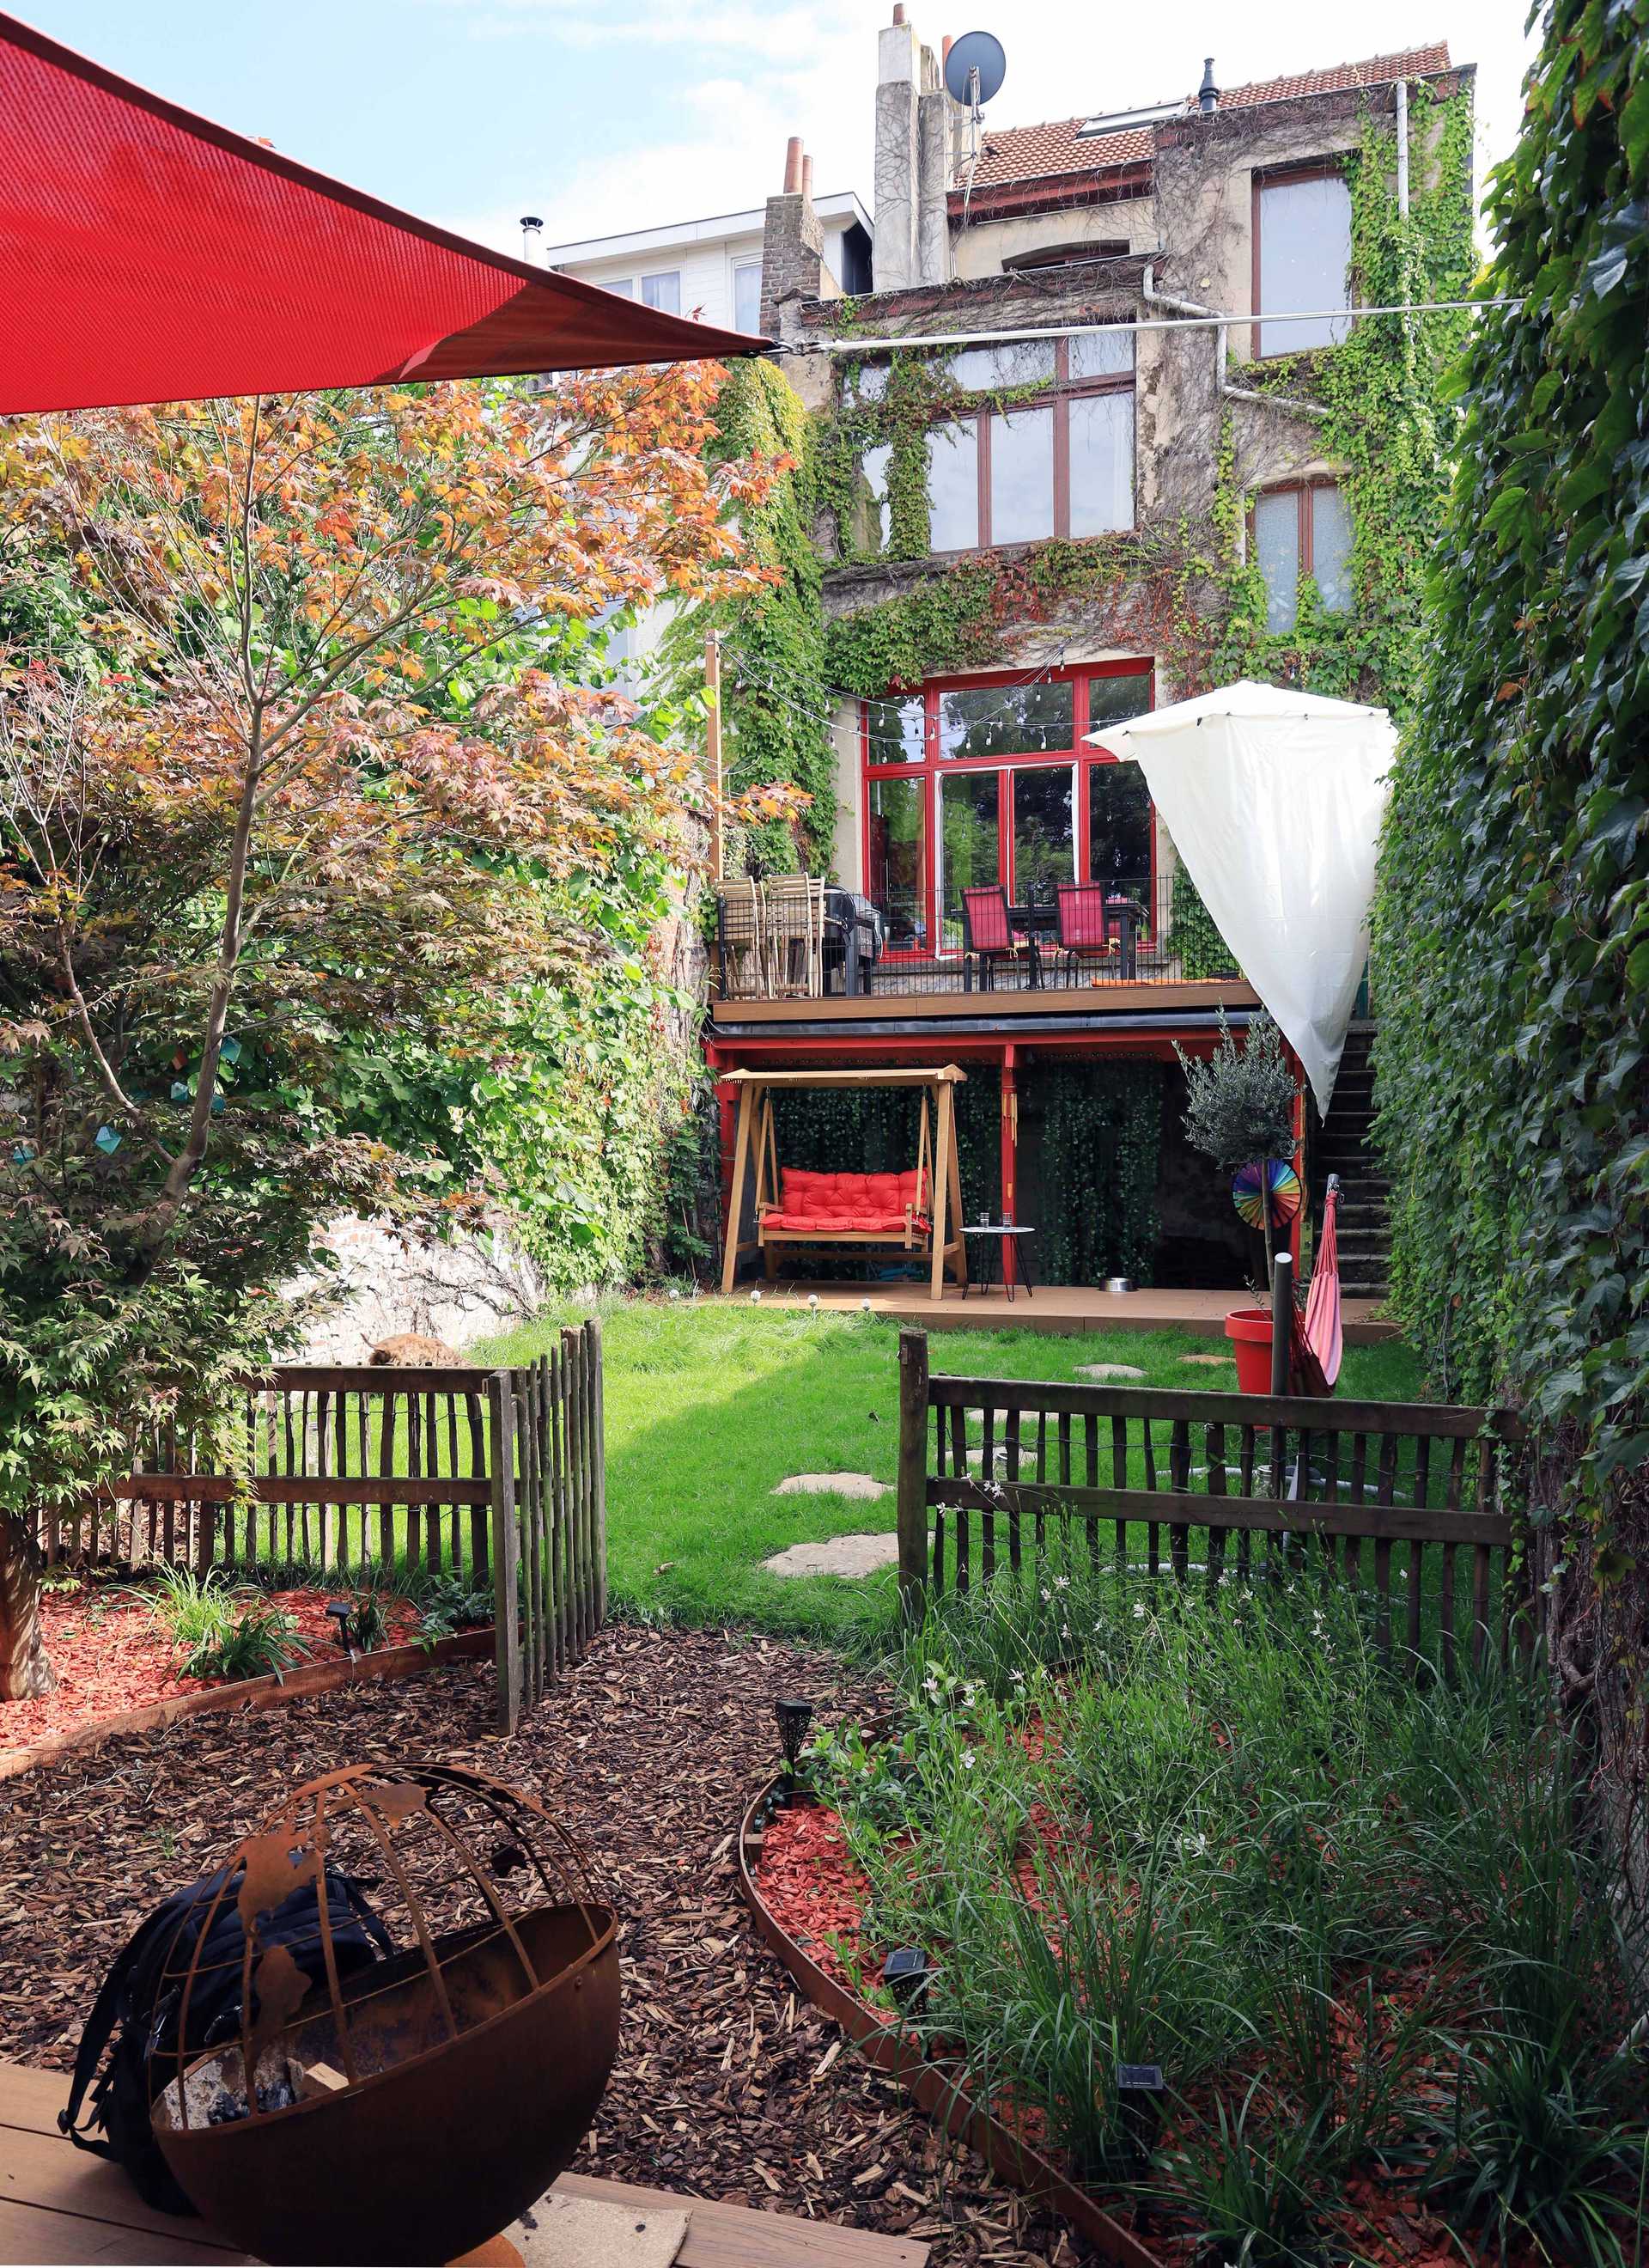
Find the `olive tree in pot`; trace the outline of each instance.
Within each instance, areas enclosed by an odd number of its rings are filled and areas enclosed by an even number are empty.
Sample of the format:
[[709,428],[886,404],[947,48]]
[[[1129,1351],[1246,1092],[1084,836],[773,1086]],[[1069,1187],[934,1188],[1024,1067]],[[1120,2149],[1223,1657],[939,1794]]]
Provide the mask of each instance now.
[[[1262,1012],[1248,1025],[1245,1044],[1240,1046],[1222,1009],[1219,1019],[1219,1040],[1212,1055],[1205,1060],[1190,1057],[1176,1043],[1175,1053],[1186,1078],[1189,1102],[1184,1120],[1188,1138],[1226,1174],[1248,1165],[1292,1156],[1295,1144],[1296,1077],[1284,1053],[1282,1037],[1274,1021]],[[1266,1285],[1273,1281],[1273,1237],[1268,1209],[1264,1228]]]

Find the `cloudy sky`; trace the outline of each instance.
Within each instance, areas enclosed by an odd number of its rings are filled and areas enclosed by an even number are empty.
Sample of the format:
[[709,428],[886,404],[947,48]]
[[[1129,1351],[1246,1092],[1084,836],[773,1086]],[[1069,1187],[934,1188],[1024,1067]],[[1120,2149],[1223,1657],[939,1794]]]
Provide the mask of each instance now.
[[[389,201],[514,252],[522,212],[541,214],[548,243],[752,207],[780,186],[786,136],[800,132],[815,158],[815,188],[871,195],[871,131],[877,27],[891,18],[890,0],[7,0],[24,19],[153,90]],[[909,16],[929,42],[976,27],[995,30],[1008,52],[1007,79],[988,117],[1003,127],[1167,99],[1195,88],[1207,52],[1224,85],[1447,38],[1454,59],[1477,63],[1479,173],[1514,141],[1528,49],[1520,0],[1346,0],[1333,10],[1296,0],[1261,0],[1235,17],[1211,0],[1167,0],[1149,8],[1101,7],[1085,0],[966,0],[969,13],[939,14],[939,0],[908,0]]]

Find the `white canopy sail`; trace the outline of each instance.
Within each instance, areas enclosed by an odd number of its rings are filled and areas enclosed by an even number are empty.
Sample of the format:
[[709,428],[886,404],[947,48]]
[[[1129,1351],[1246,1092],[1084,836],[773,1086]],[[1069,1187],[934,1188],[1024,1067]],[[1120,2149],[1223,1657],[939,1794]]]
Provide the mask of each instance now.
[[1087,736],[1138,763],[1179,853],[1223,939],[1304,1065],[1321,1113],[1327,1115],[1367,950],[1377,850],[1397,736],[1386,711],[1245,681]]

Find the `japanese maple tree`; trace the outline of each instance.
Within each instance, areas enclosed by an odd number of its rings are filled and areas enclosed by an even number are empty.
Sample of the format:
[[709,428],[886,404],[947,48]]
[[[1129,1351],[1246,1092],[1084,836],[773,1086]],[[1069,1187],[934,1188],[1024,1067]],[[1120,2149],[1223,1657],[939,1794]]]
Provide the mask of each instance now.
[[[549,912],[556,883],[648,849],[685,857],[681,822],[702,792],[691,753],[649,739],[626,702],[578,681],[584,630],[615,610],[730,596],[755,579],[740,556],[735,508],[767,478],[762,467],[707,465],[715,365],[569,378],[547,393],[477,385],[103,412],[12,427],[0,452],[9,549],[0,554],[0,1698],[38,1690],[50,1678],[39,1638],[29,1529],[41,1507],[71,1503],[123,1462],[131,1425],[158,1406],[208,1410],[226,1377],[267,1358],[286,1311],[269,1291],[308,1256],[313,1228],[344,1206],[409,1220],[465,1208],[429,1159],[401,1157],[328,1113],[328,1059],[344,1031],[416,1029],[467,1000],[481,1025],[497,990],[541,973],[588,944]],[[72,605],[42,634],[30,579],[50,570]]]

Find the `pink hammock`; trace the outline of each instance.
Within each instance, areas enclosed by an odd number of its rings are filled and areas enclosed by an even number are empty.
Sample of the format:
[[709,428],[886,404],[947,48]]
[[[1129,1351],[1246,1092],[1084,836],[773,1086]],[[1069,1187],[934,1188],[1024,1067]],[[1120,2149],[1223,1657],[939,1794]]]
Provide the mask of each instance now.
[[1324,1397],[1333,1393],[1343,1353],[1336,1223],[1339,1188],[1338,1176],[1329,1175],[1326,1189],[1321,1228],[1303,1320],[1296,1308],[1292,1316],[1290,1358],[1290,1388],[1293,1393]]

